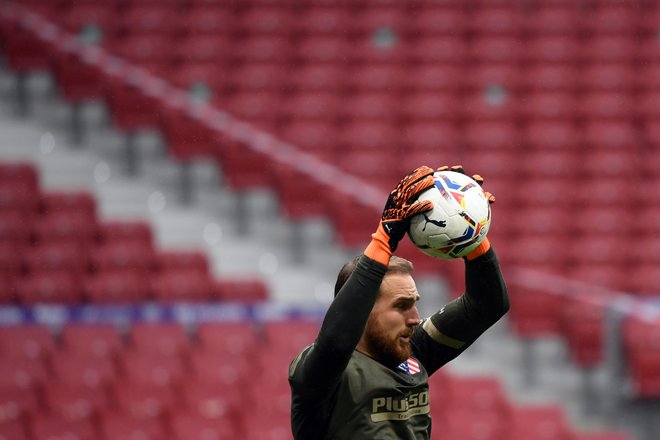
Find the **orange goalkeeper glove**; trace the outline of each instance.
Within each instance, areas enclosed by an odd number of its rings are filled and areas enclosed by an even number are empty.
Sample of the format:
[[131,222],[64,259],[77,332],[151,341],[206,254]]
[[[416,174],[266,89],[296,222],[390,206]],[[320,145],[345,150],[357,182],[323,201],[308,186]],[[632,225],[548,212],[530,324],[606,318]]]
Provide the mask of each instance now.
[[433,209],[433,203],[429,201],[418,202],[414,201],[420,193],[434,185],[433,170],[427,166],[422,166],[417,168],[401,180],[397,186],[389,195],[377,230],[372,236],[372,241],[364,252],[368,257],[387,265],[392,254],[396,249],[400,241],[404,236],[409,226],[410,218],[415,215]]

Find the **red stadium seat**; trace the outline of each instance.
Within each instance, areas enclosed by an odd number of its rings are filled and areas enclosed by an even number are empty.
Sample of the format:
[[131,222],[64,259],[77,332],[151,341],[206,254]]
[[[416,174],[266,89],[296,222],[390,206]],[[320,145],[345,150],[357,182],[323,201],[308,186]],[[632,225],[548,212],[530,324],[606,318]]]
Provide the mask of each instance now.
[[171,391],[172,388],[180,384],[184,377],[185,371],[182,357],[159,353],[136,351],[126,351],[121,356],[120,362],[123,373],[122,380],[129,386],[141,387],[151,389],[167,389]]
[[537,121],[532,121],[524,128],[525,145],[535,150],[578,150],[582,148],[582,140],[583,132],[573,121],[550,121],[541,120]]
[[203,380],[194,379],[186,381],[185,385],[181,390],[181,400],[190,415],[202,417],[209,420],[221,420],[230,425],[237,427],[242,424],[240,407],[252,405],[247,394],[246,396],[245,390],[240,384],[232,385],[219,385]]
[[185,9],[181,17],[180,27],[182,31],[192,35],[230,35],[234,30],[236,23],[234,12],[227,8],[223,8],[211,3],[209,4],[202,4]]
[[587,32],[598,37],[602,36],[611,35],[617,36],[626,35],[632,36],[638,32],[638,11],[626,5],[610,5],[607,7],[599,8],[584,17],[582,24]]
[[303,97],[306,93],[319,92],[337,93],[343,89],[343,83],[346,79],[344,71],[340,66],[334,63],[317,63],[311,62],[300,67],[295,75],[290,76],[286,81],[290,88]]
[[141,353],[168,356],[183,356],[187,354],[189,350],[189,341],[185,330],[181,325],[165,323],[150,323],[148,324],[134,323],[130,330],[130,337],[133,349]]
[[479,151],[486,151],[519,150],[522,144],[519,130],[511,124],[496,122],[484,121],[486,122],[476,122],[469,124],[464,128],[465,134],[465,142],[470,152],[474,154],[479,154]]
[[329,5],[316,5],[316,4],[302,10],[293,24],[295,33],[301,38],[310,36],[333,35],[340,35],[347,31],[351,20],[350,13],[346,8]]
[[408,53],[408,49],[405,44],[395,39],[391,41],[380,42],[377,38],[371,37],[364,37],[353,41],[348,50],[348,62],[354,65],[366,64],[383,65],[401,65],[407,61]]
[[154,418],[141,418],[127,414],[110,412],[104,412],[100,420],[100,430],[106,439],[126,440],[136,439],[153,440],[157,440],[167,437],[165,428],[161,420]]
[[272,6],[272,7],[263,6],[257,7],[247,8],[242,12],[234,16],[236,22],[235,25],[237,33],[252,36],[258,35],[279,37],[284,36],[289,34],[295,21],[292,12],[284,8]]
[[438,123],[438,121],[451,122],[458,120],[461,102],[460,98],[454,93],[435,93],[431,94],[427,91],[421,90],[404,97],[400,102],[400,113],[403,121],[409,123],[418,123],[429,122]]
[[229,278],[225,277],[215,282],[216,297],[221,301],[245,303],[257,303],[269,300],[269,291],[264,281],[260,279],[248,279]]
[[109,49],[115,54],[129,62],[149,71],[152,75],[162,76],[166,77],[174,66],[173,37],[168,35],[152,34],[145,33],[130,35],[114,41]]
[[492,37],[479,34],[471,41],[468,47],[468,59],[473,63],[509,63],[513,64],[519,61],[522,53],[523,53],[521,44],[516,38],[505,36],[496,36]]
[[493,6],[495,7],[484,7],[475,9],[469,22],[469,30],[472,34],[476,34],[482,36],[518,36],[522,31],[526,17],[519,11],[505,6],[501,7]]
[[97,438],[97,434],[92,422],[88,420],[66,420],[55,414],[40,414],[35,416],[31,423],[31,430],[34,438],[44,439],[65,438],[70,438],[80,440],[93,440]]
[[[635,77],[634,86],[644,92],[649,92],[660,89],[660,62],[656,61],[652,62],[649,61],[635,70]],[[654,46],[658,43],[654,42]],[[648,57],[644,57],[644,59],[648,59]]]
[[32,234],[33,223],[31,219],[27,219],[19,213],[10,211],[8,212],[0,212],[0,241],[6,244],[9,244],[21,247],[30,245],[30,242]]
[[283,140],[291,143],[295,146],[313,154],[322,159],[334,160],[337,156],[339,146],[337,129],[334,124],[320,121],[316,122],[295,121],[283,127],[282,136]]
[[320,327],[319,322],[295,321],[289,322],[267,322],[263,324],[264,336],[264,341],[269,352],[288,353],[291,355],[291,359],[306,346],[314,342],[318,333]]
[[638,316],[632,316],[623,321],[622,329],[623,341],[623,347],[628,369],[633,385],[633,391],[634,395],[641,398],[648,397],[657,397],[660,393],[660,382],[658,374],[660,367],[660,328],[657,323],[646,320]]
[[[273,175],[273,187],[277,192],[282,212],[289,218],[294,219],[317,218],[325,215],[327,197],[325,195],[329,191],[333,191],[325,184],[317,181],[310,174],[289,166],[275,166],[272,171]],[[318,152],[312,152],[314,155]]]
[[638,112],[641,117],[647,120],[654,120],[656,121],[660,119],[660,105],[657,100],[660,99],[660,90],[655,90],[641,96],[640,99]]
[[626,207],[634,209],[644,203],[643,194],[630,191],[630,185],[638,185],[638,179],[634,177],[621,176],[603,177],[594,176],[588,179],[584,179],[580,184],[575,186],[575,192],[572,196],[579,206],[616,206],[622,209]]
[[579,40],[563,33],[556,35],[540,35],[530,39],[526,46],[522,61],[526,63],[534,63],[538,64],[547,63],[574,65],[581,59],[580,45]]
[[170,415],[174,408],[180,407],[178,397],[171,387],[167,386],[152,386],[141,383],[118,381],[112,387],[117,407],[121,413],[136,419],[145,420],[162,420]]
[[172,270],[155,274],[152,278],[152,293],[155,299],[160,302],[185,301],[210,301],[215,299],[214,294],[213,282],[209,274],[188,270]]
[[44,392],[46,406],[51,413],[58,415],[63,419],[72,421],[77,420],[91,420],[104,410],[110,406],[105,390],[54,382],[46,384]]
[[156,129],[159,125],[160,121],[160,117],[157,110],[161,105],[155,97],[147,95],[144,90],[137,86],[128,83],[121,79],[110,79],[107,84],[106,99],[110,116],[113,123],[120,130],[127,133],[134,133],[139,131]]
[[178,414],[172,418],[172,440],[205,440],[210,438],[217,439],[233,439],[238,435],[231,424],[226,420],[215,420],[193,415],[183,414]]
[[20,74],[24,74],[39,71],[47,71],[50,67],[49,48],[47,44],[30,31],[15,22],[8,21],[4,23],[0,22],[0,30],[3,43],[3,57],[9,69]]
[[179,32],[179,13],[174,9],[155,4],[151,4],[129,3],[122,11],[120,17],[121,21],[118,26],[122,33],[130,35],[142,34],[151,35],[164,35],[175,34]]
[[523,83],[524,77],[518,68],[511,64],[507,63],[487,63],[483,65],[476,65],[466,70],[460,82],[463,88],[469,93],[476,92],[480,92],[494,86],[502,87],[506,91],[518,91]]
[[[444,435],[455,440],[500,440],[506,421],[496,414],[487,412],[475,414],[471,411],[460,409],[449,408],[441,413],[438,417],[442,424]],[[439,438],[433,435],[432,439]]]
[[271,161],[265,156],[251,149],[246,142],[228,138],[229,137],[219,137],[216,141],[218,145],[215,158],[218,162],[221,168],[223,177],[230,186],[239,191],[251,189],[267,187],[272,183],[270,174],[267,169],[271,165]]
[[37,245],[27,248],[23,256],[26,267],[29,273],[35,273],[43,271],[68,271],[72,274],[77,275],[82,275],[87,271],[88,265],[88,259],[84,248],[71,243],[53,243]]
[[297,46],[294,55],[296,61],[313,64],[324,63],[330,65],[340,66],[346,62],[347,54],[350,48],[350,43],[347,39],[340,35],[312,35],[303,39]]
[[193,99],[204,103],[209,102],[221,102],[224,97],[228,94],[227,87],[226,66],[213,61],[198,61],[182,61],[183,64],[175,70],[169,75],[169,79],[175,87],[181,88],[188,92],[189,96]]
[[577,110],[579,106],[575,96],[566,92],[533,92],[523,98],[522,103],[521,113],[524,118],[531,121],[537,120],[541,121],[564,122],[572,122],[579,112]]
[[595,120],[587,123],[584,132],[584,147],[589,149],[598,150],[621,150],[628,151],[632,154],[642,145],[639,130],[632,124],[630,120],[622,118],[619,122],[611,120]]
[[627,121],[637,108],[633,98],[628,94],[621,91],[615,91],[613,92],[592,92],[585,95],[580,101],[578,109],[579,115],[586,120],[604,120],[608,122],[613,121]]
[[49,243],[54,242],[65,243],[65,242],[77,244],[83,248],[88,248],[94,245],[97,238],[97,223],[95,218],[86,214],[75,212],[56,212],[46,213],[38,218],[34,225],[34,229],[35,241],[39,243]]
[[572,5],[567,7],[557,6],[552,5],[546,6],[538,4],[541,7],[528,17],[524,23],[524,28],[527,33],[532,35],[547,36],[563,36],[567,35],[576,37],[582,24],[582,17],[578,8]]
[[0,182],[3,186],[16,185],[31,193],[36,193],[39,189],[39,172],[35,165],[29,162],[0,162]]
[[562,407],[558,406],[539,406],[526,405],[528,406],[517,407],[512,410],[511,424],[505,432],[505,438],[513,440],[519,440],[533,438],[539,440],[571,440],[571,435],[567,419]]
[[43,384],[50,380],[49,373],[44,362],[33,359],[16,357],[4,358],[0,365],[0,389],[18,388],[24,390],[34,390],[43,386]]
[[514,213],[506,218],[506,221],[498,222],[498,229],[511,234],[550,236],[559,239],[570,236],[574,220],[574,212],[566,207],[558,206],[551,204],[542,207],[525,205],[518,202]]
[[434,5],[429,5],[429,7],[422,7],[415,9],[411,15],[408,30],[412,38],[418,36],[435,38],[441,36],[462,36],[467,34],[470,22],[470,17],[459,7],[453,7],[450,3],[445,7],[434,7]]
[[582,162],[582,168],[585,175],[590,176],[601,176],[622,177],[635,175],[639,170],[641,166],[640,157],[628,151],[622,150],[598,151],[593,151],[585,152],[584,160]]
[[84,59],[76,55],[59,52],[55,52],[53,62],[53,69],[54,77],[60,93],[65,100],[75,103],[82,103],[101,100],[104,96],[104,86],[103,77],[99,72],[96,66],[86,63]]
[[428,93],[432,92],[453,93],[457,92],[463,78],[463,70],[452,63],[443,64],[424,63],[407,73],[401,81],[405,89],[413,92],[424,92]]
[[397,120],[399,99],[392,94],[385,92],[358,92],[351,95],[345,99],[345,104],[342,109],[340,119],[354,123],[371,122],[373,121],[378,122],[392,123]]
[[286,119],[298,122],[322,122],[331,123],[337,121],[339,116],[343,101],[336,95],[328,91],[319,93],[301,93],[293,96],[285,101],[282,110]]
[[17,214],[29,219],[37,215],[38,213],[40,197],[38,192],[30,189],[21,183],[3,183],[0,187],[0,213],[6,214],[9,213]]
[[555,63],[544,63],[542,62],[530,67],[529,71],[521,78],[520,85],[530,91],[545,92],[573,92],[578,88],[582,77],[578,68],[569,64]]
[[644,264],[639,264],[631,270],[631,277],[633,286],[632,291],[640,296],[644,295],[650,297],[657,296],[657,293],[660,289],[660,269],[657,263],[646,263]]
[[468,121],[485,121],[512,122],[517,120],[520,116],[520,109],[514,98],[506,91],[495,85],[483,91],[476,92],[466,95],[462,100],[460,108],[458,110],[462,118]]
[[209,263],[207,255],[203,251],[195,249],[191,249],[187,250],[165,250],[157,252],[156,257],[155,256],[157,270],[163,271],[165,272],[173,270],[189,270],[205,274],[209,274]]
[[503,418],[507,417],[510,410],[510,405],[507,400],[505,392],[496,376],[489,376],[481,375],[479,376],[455,376],[445,382],[446,388],[443,394],[447,394],[447,399],[446,403],[447,407],[456,410],[471,412],[475,414],[485,414],[489,413]]
[[458,131],[455,125],[451,124],[441,123],[434,121],[428,120],[422,121],[411,122],[402,126],[401,135],[401,142],[407,154],[399,159],[403,162],[409,162],[405,164],[406,172],[410,171],[420,164],[415,164],[416,157],[409,160],[408,154],[414,156],[416,152],[421,153],[430,153],[434,154],[437,160],[438,151],[444,154],[455,154],[461,149],[462,145],[461,139]]
[[289,62],[291,55],[291,46],[288,40],[285,36],[264,36],[254,35],[238,40],[234,40],[234,49],[232,57],[238,62],[244,63],[265,62],[280,63],[285,64]]
[[626,63],[596,63],[588,65],[585,71],[579,77],[575,78],[581,89],[585,90],[617,92],[631,91],[635,85],[637,79],[638,71],[630,65]]
[[287,68],[279,63],[249,63],[232,69],[224,79],[229,90],[236,93],[247,92],[267,92],[276,93],[282,90],[284,84],[288,81],[291,76]]
[[567,297],[567,307],[561,307],[561,330],[567,344],[571,358],[576,365],[587,368],[599,365],[603,360],[604,354],[603,350],[604,320],[604,299],[602,295],[591,297],[584,295]]
[[341,159],[338,161],[338,165],[347,173],[369,182],[370,184],[379,188],[385,190],[395,185],[400,176],[398,169],[400,164],[394,156],[389,156],[396,151],[384,146],[381,148],[370,151],[366,149],[360,150],[348,151],[342,155]]
[[251,323],[243,321],[238,322],[209,323],[201,323],[197,329],[197,335],[199,342],[199,347],[203,352],[224,354],[228,357],[235,357],[248,359],[254,354],[257,348],[257,339],[254,327]]
[[401,34],[407,28],[407,15],[406,10],[396,5],[392,6],[384,5],[377,7],[372,7],[368,6],[362,9],[358,9],[351,14],[351,20],[349,24],[348,32],[354,39],[372,38],[375,32],[381,29],[386,29],[390,30],[396,34]]
[[87,388],[99,391],[106,388],[117,376],[117,370],[113,362],[101,357],[90,354],[75,354],[57,351],[52,358],[52,366],[54,377],[62,384],[66,384],[75,387]]
[[112,220],[104,220],[98,224],[99,241],[103,244],[116,244],[124,241],[136,243],[141,243],[147,247],[153,246],[153,232],[149,223],[145,221],[137,220],[132,221],[120,220],[110,221]]
[[60,337],[63,350],[73,355],[90,356],[96,356],[105,359],[108,363],[119,354],[123,347],[123,343],[118,329],[115,325],[109,324],[68,324],[62,327]]
[[45,303],[56,303],[73,305],[82,303],[83,299],[82,291],[79,285],[77,278],[68,270],[62,270],[58,271],[49,271],[33,273],[24,278],[19,280],[16,286],[18,301],[25,306]]
[[91,263],[92,267],[95,271],[100,273],[108,271],[122,271],[148,275],[155,267],[155,254],[154,249],[142,243],[126,242],[120,242],[116,243],[109,243],[100,245],[91,251]]
[[48,328],[44,326],[18,325],[16,326],[7,326],[0,328],[0,354],[3,359],[14,358],[25,359],[33,361],[37,361],[49,358],[53,352],[55,348],[53,336]]
[[162,109],[160,114],[161,118],[161,129],[167,148],[168,153],[174,158],[180,162],[188,161],[192,159],[204,159],[209,158],[213,155],[213,151],[215,147],[214,137],[211,129],[202,120],[198,119],[186,109],[168,107]]
[[43,193],[41,200],[41,210],[44,214],[65,213],[84,215],[91,220],[96,218],[96,200],[94,196],[90,191],[83,190],[81,191],[52,191]]
[[[386,152],[391,152],[398,145],[399,131],[390,124],[385,121],[349,121],[340,131],[340,147],[345,152],[366,152],[375,155],[382,154]],[[378,161],[378,155],[372,158]],[[347,157],[342,155],[343,158]]]
[[92,303],[103,303],[110,304],[127,303],[145,301],[151,298],[151,287],[149,281],[145,277],[143,272],[132,273],[119,270],[121,271],[107,271],[103,273],[92,276],[84,283],[85,298]]
[[511,291],[511,321],[514,331],[520,336],[524,338],[532,338],[540,336],[557,335],[561,329],[561,324],[559,312],[564,300],[561,296],[540,290],[520,289],[516,289]]
[[420,37],[409,49],[408,57],[410,62],[417,64],[440,65],[452,64],[456,65],[460,65],[467,61],[468,46],[465,39],[452,35],[437,37],[426,35]]
[[[176,49],[172,56],[178,61],[178,64],[189,65],[200,65],[213,66],[216,70],[221,72],[226,71],[233,52],[232,40],[223,34],[198,34],[194,33],[181,38],[177,43]],[[219,79],[216,79],[209,84],[219,85]]]
[[191,359],[191,368],[194,373],[196,381],[207,384],[212,389],[222,388],[227,398],[233,400],[234,404],[242,401],[235,392],[241,393],[245,393],[245,384],[253,379],[259,368],[253,364],[254,359],[243,357],[221,352],[203,352],[197,351],[192,354]]
[[590,38],[584,41],[581,46],[581,56],[583,60],[588,63],[601,62],[610,62],[631,63],[635,61],[637,54],[637,48],[638,44],[637,40],[634,36],[620,35],[598,35]]
[[120,17],[116,8],[109,4],[87,2],[83,4],[77,4],[75,8],[71,8],[62,13],[60,19],[60,23],[66,31],[76,35],[82,35],[89,27],[99,28],[103,34],[103,42],[116,31],[116,25]]
[[278,130],[280,122],[280,114],[271,109],[283,107],[285,101],[279,92],[274,92],[247,91],[237,94],[223,102],[217,103],[238,119],[253,124],[262,129],[272,132]]
[[8,420],[0,423],[0,438],[4,439],[21,440],[28,440],[29,438],[26,432],[25,425],[23,421],[17,420]]
[[564,178],[569,182],[579,175],[581,170],[580,164],[581,155],[578,151],[564,150],[536,150],[525,153],[516,165],[520,173],[528,177],[534,178],[555,177]]

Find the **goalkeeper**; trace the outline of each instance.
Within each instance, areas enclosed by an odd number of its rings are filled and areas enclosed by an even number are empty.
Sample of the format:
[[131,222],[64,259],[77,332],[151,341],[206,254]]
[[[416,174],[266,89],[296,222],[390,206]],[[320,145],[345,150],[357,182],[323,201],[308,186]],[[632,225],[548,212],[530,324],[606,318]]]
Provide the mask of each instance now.
[[[423,165],[402,179],[389,196],[379,225],[363,255],[345,264],[338,275],[334,300],[327,312],[315,343],[303,349],[290,365],[289,380],[292,391],[292,428],[295,440],[347,439],[430,439],[431,429],[428,377],[467,348],[486,330],[507,312],[509,305],[507,293],[496,256],[487,238],[465,258],[466,292],[426,320],[421,320],[416,306],[419,296],[412,275],[412,264],[406,260],[392,255],[405,233],[410,218],[414,215],[432,209],[432,201],[416,202],[417,195],[434,184],[432,169]],[[453,171],[463,172],[462,167],[452,167]],[[478,176],[474,176],[480,183],[484,181]],[[495,199],[487,193],[490,202]]]

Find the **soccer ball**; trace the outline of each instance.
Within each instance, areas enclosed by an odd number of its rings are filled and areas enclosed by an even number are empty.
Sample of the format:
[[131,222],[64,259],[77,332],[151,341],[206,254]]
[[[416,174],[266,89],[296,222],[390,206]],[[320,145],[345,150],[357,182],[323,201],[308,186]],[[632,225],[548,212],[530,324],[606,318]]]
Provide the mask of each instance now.
[[418,200],[431,200],[434,205],[433,210],[413,216],[410,222],[409,235],[415,246],[425,253],[436,258],[449,259],[463,257],[478,246],[486,236],[490,227],[491,215],[490,205],[480,185],[473,179],[461,173],[450,171],[441,171],[434,173],[435,185],[425,190],[419,195]]

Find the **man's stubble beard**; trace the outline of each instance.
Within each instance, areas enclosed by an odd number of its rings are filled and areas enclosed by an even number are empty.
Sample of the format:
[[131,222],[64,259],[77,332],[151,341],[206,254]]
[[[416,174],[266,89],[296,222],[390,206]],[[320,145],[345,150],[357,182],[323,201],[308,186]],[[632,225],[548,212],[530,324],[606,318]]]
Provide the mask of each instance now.
[[390,338],[377,319],[368,318],[368,320],[365,331],[365,345],[370,354],[382,363],[389,366],[393,367],[397,366],[406,360],[411,356],[411,348],[410,344],[405,345],[401,345],[400,334],[397,334],[394,339]]

